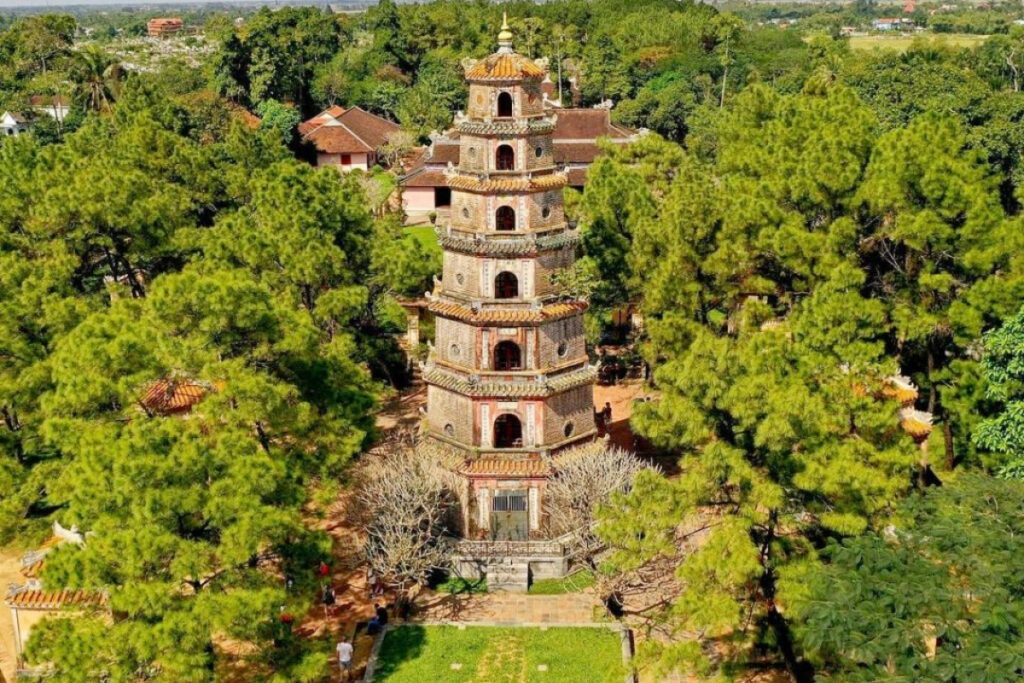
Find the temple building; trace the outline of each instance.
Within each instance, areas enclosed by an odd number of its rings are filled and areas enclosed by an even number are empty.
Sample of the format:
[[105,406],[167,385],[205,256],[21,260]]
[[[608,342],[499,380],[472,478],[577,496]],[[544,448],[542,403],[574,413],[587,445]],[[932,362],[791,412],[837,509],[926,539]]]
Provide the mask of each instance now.
[[593,439],[596,433],[593,400],[594,369],[588,364],[582,316],[587,304],[561,292],[553,276],[573,265],[579,234],[564,218],[562,191],[569,181],[565,169],[555,165],[552,140],[555,123],[542,104],[543,64],[513,52],[511,34],[506,23],[499,34],[499,50],[483,60],[465,63],[470,100],[466,114],[455,119],[460,148],[458,165],[448,168],[445,182],[451,190],[451,218],[437,229],[443,252],[443,277],[427,297],[429,310],[435,314],[435,344],[423,370],[428,400],[425,430],[428,442],[457,453],[463,478],[461,572],[486,572],[489,584],[525,587],[530,577],[560,576],[568,569],[561,547],[546,531],[543,491],[560,452]]

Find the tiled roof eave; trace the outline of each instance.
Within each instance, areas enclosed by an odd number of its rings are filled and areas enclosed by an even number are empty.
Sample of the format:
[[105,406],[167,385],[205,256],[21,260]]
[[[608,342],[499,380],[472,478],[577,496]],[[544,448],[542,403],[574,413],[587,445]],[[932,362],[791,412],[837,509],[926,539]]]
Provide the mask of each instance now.
[[448,175],[447,183],[451,189],[482,193],[528,193],[563,188],[568,182],[568,176],[562,172],[555,172],[527,178],[519,177],[490,177],[482,178],[459,172],[453,172]]
[[457,123],[456,128],[460,133],[474,135],[508,135],[553,133],[555,126],[554,121],[549,118],[537,118],[524,120],[494,121],[466,120]]
[[540,479],[549,477],[553,471],[546,461],[537,459],[512,459],[482,458],[469,461],[460,469],[460,473],[470,478],[504,477],[511,476],[523,478],[536,478]]
[[518,398],[544,398],[567,391],[576,387],[594,383],[597,377],[595,369],[588,366],[578,370],[569,372],[549,379],[545,383],[531,382],[479,382],[475,383],[436,367],[426,369],[422,376],[427,383],[473,398],[497,397]]
[[580,233],[575,230],[569,230],[550,237],[546,236],[531,240],[524,238],[520,239],[480,240],[471,239],[447,234],[441,229],[437,229],[438,239],[442,248],[468,254],[486,256],[520,256],[533,255],[539,252],[559,250],[568,247],[573,247],[580,242]]
[[576,301],[548,304],[538,309],[487,309],[475,310],[457,303],[434,299],[430,303],[427,308],[435,314],[473,324],[488,325],[500,324],[504,326],[531,325],[561,319],[582,313],[588,308],[586,302]]

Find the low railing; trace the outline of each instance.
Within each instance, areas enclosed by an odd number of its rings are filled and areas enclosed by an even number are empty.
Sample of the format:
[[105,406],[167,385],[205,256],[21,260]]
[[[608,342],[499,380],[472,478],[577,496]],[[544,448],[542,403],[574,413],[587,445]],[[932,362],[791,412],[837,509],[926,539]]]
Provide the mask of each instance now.
[[520,541],[508,540],[474,540],[460,539],[454,541],[454,549],[457,554],[473,558],[498,558],[516,555],[563,555],[566,547],[560,539],[546,540],[524,540]]

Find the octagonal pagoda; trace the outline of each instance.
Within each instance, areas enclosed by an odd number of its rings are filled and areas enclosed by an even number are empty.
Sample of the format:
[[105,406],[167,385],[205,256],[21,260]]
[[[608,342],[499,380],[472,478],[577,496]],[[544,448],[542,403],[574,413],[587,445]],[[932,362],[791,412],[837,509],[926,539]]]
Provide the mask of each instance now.
[[454,120],[460,139],[459,165],[448,168],[447,181],[452,191],[451,221],[437,230],[444,253],[443,275],[427,298],[436,322],[434,348],[423,370],[428,389],[426,437],[458,451],[466,483],[463,522],[465,538],[516,541],[543,539],[543,493],[554,453],[595,436],[593,397],[594,372],[586,354],[583,319],[586,303],[562,292],[553,276],[573,265],[579,234],[565,219],[562,192],[568,177],[554,165],[552,139],[555,120],[544,112],[541,83],[546,74],[545,65],[513,52],[511,34],[506,23],[499,35],[499,51],[481,60],[464,62],[469,89],[468,109]]

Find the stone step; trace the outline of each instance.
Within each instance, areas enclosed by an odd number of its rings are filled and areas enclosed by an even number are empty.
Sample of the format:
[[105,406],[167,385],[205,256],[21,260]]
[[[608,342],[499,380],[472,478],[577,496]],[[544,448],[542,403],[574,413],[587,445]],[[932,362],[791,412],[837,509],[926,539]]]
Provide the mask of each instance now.
[[502,562],[487,565],[486,569],[488,590],[495,591],[518,592],[526,592],[529,584],[529,565],[524,562]]

